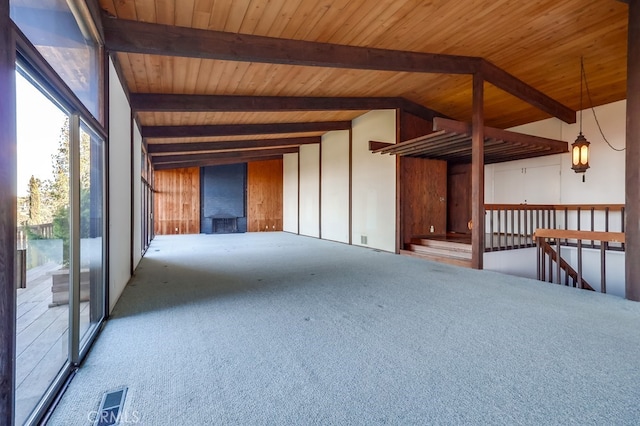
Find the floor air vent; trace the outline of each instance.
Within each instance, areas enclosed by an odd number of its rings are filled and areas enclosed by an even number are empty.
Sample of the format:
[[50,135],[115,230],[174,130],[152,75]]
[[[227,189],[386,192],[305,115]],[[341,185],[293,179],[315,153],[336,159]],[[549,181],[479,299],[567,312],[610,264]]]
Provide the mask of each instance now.
[[115,391],[106,392],[103,396],[94,425],[95,426],[111,426],[119,424],[124,404],[127,391],[126,387]]

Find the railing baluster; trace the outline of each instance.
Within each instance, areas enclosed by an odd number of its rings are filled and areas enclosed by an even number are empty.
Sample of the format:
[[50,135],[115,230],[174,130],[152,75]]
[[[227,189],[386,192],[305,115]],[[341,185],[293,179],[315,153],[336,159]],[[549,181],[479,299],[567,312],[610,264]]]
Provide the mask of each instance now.
[[[564,229],[567,230],[568,228],[568,209],[565,205],[564,212]],[[568,244],[568,239],[565,239],[565,244]]]
[[581,289],[583,288],[582,281],[582,239],[578,239],[577,242],[577,257],[578,261],[577,280],[577,287]]
[[550,250],[549,255],[548,274],[548,282],[551,283],[553,282],[553,254],[552,249],[551,242],[549,239],[549,246]]
[[528,241],[531,241],[531,243],[533,242],[532,237],[535,229],[534,227],[533,214],[533,210],[529,210],[530,214],[530,228],[528,234]]
[[511,232],[511,247],[512,249],[515,248],[515,210],[513,209],[511,209],[511,228],[510,226]]
[[539,237],[536,240],[537,253],[536,270],[536,272],[537,280],[541,280],[541,271],[542,259],[544,255],[544,253],[542,253],[542,250]]
[[493,208],[491,208],[490,211],[490,229],[489,233],[490,247],[490,251],[493,251],[494,247],[493,240],[493,227],[494,219]]
[[[621,210],[621,232],[625,233],[625,207],[622,207]],[[627,251],[625,249],[625,243],[622,243],[621,246],[623,251]]]
[[560,278],[561,274],[561,245],[560,238],[556,238],[557,250],[557,283],[560,284],[561,282]]
[[601,275],[601,291],[602,293],[606,293],[606,257],[605,242],[600,241],[600,245]]
[[505,207],[504,212],[504,241],[505,239],[504,245],[504,249],[508,249],[508,236],[507,238],[508,232],[508,211]]
[[522,210],[520,209],[518,209],[518,247],[521,248],[522,246],[522,240],[521,221],[521,216]]
[[[591,207],[591,230],[592,232],[595,230],[594,227],[595,219],[594,221],[595,212],[594,207]],[[595,247],[594,240],[591,240],[591,248],[593,248]]]
[[525,242],[524,247],[528,247],[528,231],[527,214],[527,210],[525,209],[523,210],[524,226],[524,230],[523,234],[525,239]]

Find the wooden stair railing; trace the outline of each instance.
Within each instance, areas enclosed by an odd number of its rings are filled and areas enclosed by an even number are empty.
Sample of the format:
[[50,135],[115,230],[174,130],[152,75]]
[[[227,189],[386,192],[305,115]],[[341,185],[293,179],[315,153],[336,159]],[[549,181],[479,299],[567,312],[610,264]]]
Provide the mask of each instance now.
[[[553,272],[553,263],[558,261],[558,256],[556,251],[546,240],[538,239],[539,247],[538,276],[538,280],[547,281],[545,259],[546,259],[545,254],[550,260],[548,266],[548,282],[552,282]],[[562,258],[560,258],[560,268],[565,274],[565,286],[569,286],[569,278],[572,278],[572,287],[576,287],[592,291],[595,291],[584,278],[580,277],[577,271]]]
[[[563,270],[565,274],[565,285],[569,285],[568,278],[572,278],[574,287],[583,288],[594,290],[582,277],[582,257],[583,241],[600,241],[600,269],[601,273],[600,288],[602,293],[606,293],[606,251],[609,243],[625,243],[625,234],[621,232],[610,232],[576,231],[556,229],[537,229],[533,235],[538,249],[537,274],[539,280],[546,280],[546,258],[550,258],[548,269],[550,282],[554,279],[553,268],[553,262],[555,262],[555,283],[560,284]],[[561,250],[562,244],[567,245],[569,241],[576,241],[577,253],[577,270],[573,269],[562,257]],[[556,250],[547,240],[549,239],[555,240]]]

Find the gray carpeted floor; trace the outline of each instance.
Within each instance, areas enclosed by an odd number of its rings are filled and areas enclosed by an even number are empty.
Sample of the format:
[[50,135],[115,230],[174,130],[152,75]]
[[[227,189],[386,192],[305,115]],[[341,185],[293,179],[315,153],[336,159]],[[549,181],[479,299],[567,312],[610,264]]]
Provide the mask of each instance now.
[[129,390],[122,424],[166,425],[451,424],[640,424],[640,304],[609,296],[489,272],[463,269],[356,247],[282,233],[178,236],[156,237],[106,327],[54,413],[49,425],[87,425],[104,392],[126,386]]

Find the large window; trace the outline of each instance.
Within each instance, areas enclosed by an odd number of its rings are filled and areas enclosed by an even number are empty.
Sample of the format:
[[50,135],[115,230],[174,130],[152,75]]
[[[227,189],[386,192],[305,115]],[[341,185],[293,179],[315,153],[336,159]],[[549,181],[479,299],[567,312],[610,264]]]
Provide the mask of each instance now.
[[74,0],[10,0],[11,12],[11,18],[34,46],[97,120],[101,120],[100,105],[100,90],[101,58],[99,46],[94,39],[90,25],[84,25],[81,16],[81,2]]
[[18,205],[17,252],[19,263],[16,306],[17,316],[16,343],[16,425],[37,420],[57,389],[66,378],[73,365],[77,364],[87,349],[105,315],[105,241],[104,140],[58,97],[27,66],[18,65],[17,79]]
[[141,228],[142,254],[144,254],[149,246],[153,236],[153,207],[154,203],[153,194],[153,190],[151,182],[153,181],[153,168],[152,170],[150,159],[143,145],[141,156],[141,212],[142,226]]

